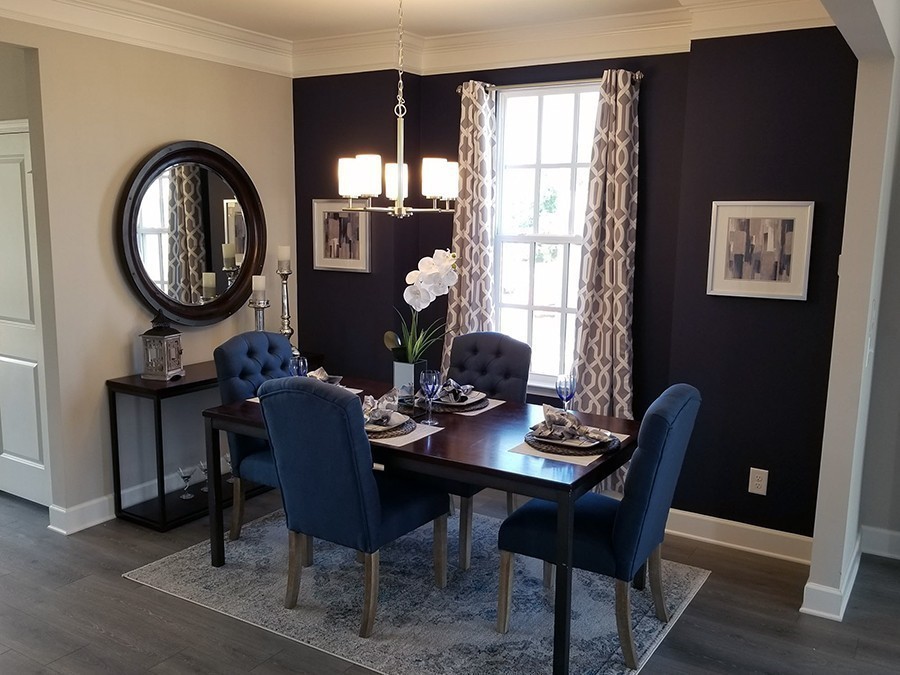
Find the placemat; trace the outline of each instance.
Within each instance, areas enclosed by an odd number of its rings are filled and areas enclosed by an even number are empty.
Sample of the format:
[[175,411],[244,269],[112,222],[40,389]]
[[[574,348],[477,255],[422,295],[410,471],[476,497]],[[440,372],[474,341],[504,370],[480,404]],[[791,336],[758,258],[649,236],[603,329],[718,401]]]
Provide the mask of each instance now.
[[618,438],[614,437],[609,442],[601,442],[597,444],[581,448],[550,443],[544,441],[535,436],[530,430],[525,436],[524,439],[527,444],[532,447],[543,452],[567,456],[582,456],[603,454],[619,448],[621,444]]

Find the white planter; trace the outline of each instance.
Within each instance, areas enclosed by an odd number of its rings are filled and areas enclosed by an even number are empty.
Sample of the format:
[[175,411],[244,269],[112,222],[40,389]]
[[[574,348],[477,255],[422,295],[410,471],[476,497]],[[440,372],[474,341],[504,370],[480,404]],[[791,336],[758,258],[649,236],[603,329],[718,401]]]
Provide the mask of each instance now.
[[401,396],[413,396],[418,389],[421,374],[427,367],[427,363],[424,359],[415,363],[393,362],[393,384],[395,388],[399,390]]

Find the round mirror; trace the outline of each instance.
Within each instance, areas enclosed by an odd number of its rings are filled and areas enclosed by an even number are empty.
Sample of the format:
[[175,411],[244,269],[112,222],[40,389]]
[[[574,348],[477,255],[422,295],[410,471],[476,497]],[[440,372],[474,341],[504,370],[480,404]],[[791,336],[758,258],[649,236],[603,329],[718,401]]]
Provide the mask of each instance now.
[[252,275],[261,273],[265,255],[266,231],[263,211],[258,193],[246,172],[232,157],[217,147],[196,140],[169,144],[147,156],[135,169],[126,184],[118,208],[118,242],[121,259],[126,275],[137,294],[154,312],[159,311],[172,322],[187,325],[203,325],[220,321],[238,310],[250,297]]

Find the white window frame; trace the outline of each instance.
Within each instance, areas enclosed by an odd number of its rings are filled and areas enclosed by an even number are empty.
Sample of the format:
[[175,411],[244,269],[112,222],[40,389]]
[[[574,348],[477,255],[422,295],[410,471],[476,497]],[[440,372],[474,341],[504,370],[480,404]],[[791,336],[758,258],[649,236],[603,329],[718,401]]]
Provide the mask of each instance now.
[[156,188],[157,200],[142,199],[136,226],[137,241],[139,254],[144,264],[145,271],[149,269],[147,259],[150,239],[157,240],[158,244],[156,248],[159,258],[157,262],[162,275],[161,279],[151,278],[151,280],[165,295],[169,291],[169,280],[167,276],[169,247],[168,206],[172,180],[171,167],[161,173],[151,184]]
[[[571,364],[572,355],[566,353],[566,334],[571,317],[577,314],[577,297],[571,308],[568,299],[570,265],[570,252],[574,246],[583,246],[584,205],[580,207],[574,203],[577,171],[572,170],[570,180],[570,235],[526,234],[504,234],[501,230],[505,168],[534,168],[534,214],[535,232],[539,223],[541,170],[557,168],[590,168],[590,158],[582,162],[577,161],[579,118],[581,112],[577,95],[583,93],[599,93],[600,79],[594,81],[498,88],[498,188],[496,221],[494,227],[494,277],[497,281],[494,285],[494,300],[498,330],[503,330],[500,320],[502,308],[524,309],[528,312],[527,327],[528,343],[534,345],[534,312],[546,311],[563,314],[560,324],[560,372]],[[513,97],[538,96],[536,151],[534,163],[504,165],[503,160],[505,116],[507,103]],[[540,153],[545,96],[557,95],[563,93],[576,95],[573,120],[572,149],[569,162],[542,163]],[[564,276],[559,306],[534,305],[535,270],[534,247],[539,244],[555,244],[563,246],[563,264]],[[502,302],[502,255],[504,243],[522,243],[531,245],[528,304]],[[528,393],[555,396],[555,375],[530,372]]]

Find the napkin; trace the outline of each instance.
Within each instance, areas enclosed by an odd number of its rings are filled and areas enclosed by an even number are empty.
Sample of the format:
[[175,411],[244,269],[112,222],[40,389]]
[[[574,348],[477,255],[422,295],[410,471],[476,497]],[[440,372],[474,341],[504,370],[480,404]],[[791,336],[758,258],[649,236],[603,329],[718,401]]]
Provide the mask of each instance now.
[[372,395],[366,395],[363,400],[362,407],[365,423],[378,426],[386,426],[390,424],[392,414],[397,408],[398,394],[396,389],[393,389],[377,400]]
[[330,377],[323,367],[320,367],[312,371],[308,372],[307,376],[327,383],[329,377]]
[[452,403],[461,403],[466,401],[469,395],[475,388],[471,385],[460,385],[451,378],[447,378],[438,393],[437,400]]
[[574,413],[568,412],[544,403],[543,408],[544,420],[532,427],[533,435],[537,438],[557,440],[564,440],[584,438],[600,441],[610,441],[613,435],[604,430],[584,426]]

